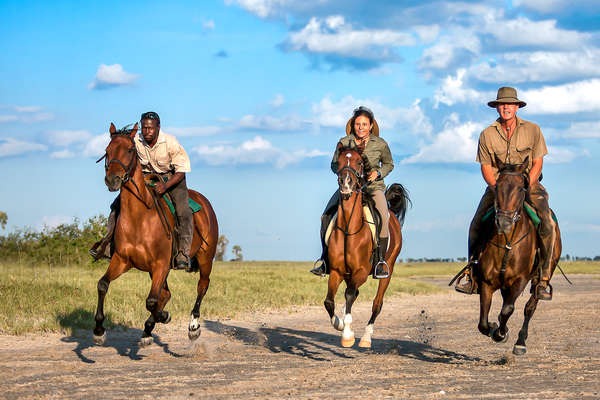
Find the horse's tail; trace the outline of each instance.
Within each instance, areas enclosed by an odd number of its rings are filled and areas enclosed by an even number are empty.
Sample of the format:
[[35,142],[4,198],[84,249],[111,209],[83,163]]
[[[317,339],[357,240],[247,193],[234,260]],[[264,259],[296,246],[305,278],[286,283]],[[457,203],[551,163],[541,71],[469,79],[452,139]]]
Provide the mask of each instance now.
[[389,209],[395,214],[399,221],[401,228],[404,221],[406,211],[409,206],[412,207],[412,202],[409,196],[408,192],[404,186],[398,183],[393,183],[395,184],[390,185],[386,191],[385,196],[388,203]]

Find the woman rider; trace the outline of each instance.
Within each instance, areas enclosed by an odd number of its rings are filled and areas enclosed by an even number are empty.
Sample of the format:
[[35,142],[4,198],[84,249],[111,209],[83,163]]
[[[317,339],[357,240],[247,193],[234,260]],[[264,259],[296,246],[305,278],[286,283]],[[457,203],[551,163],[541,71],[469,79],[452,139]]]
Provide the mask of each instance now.
[[[379,128],[372,111],[368,107],[361,106],[353,111],[353,115],[346,125],[346,136],[341,138],[338,143],[345,147],[357,146],[363,149],[362,154],[366,157],[371,168],[365,177],[368,182],[366,190],[374,199],[376,208],[382,218],[382,226],[379,238],[379,245],[377,253],[378,261],[373,272],[373,278],[382,279],[389,277],[389,268],[385,260],[385,254],[388,246],[389,232],[389,213],[386,199],[384,194],[385,186],[383,179],[393,170],[393,159],[388,145],[385,140],[379,137]],[[324,241],[325,232],[331,219],[335,213],[340,199],[338,189],[329,201],[321,218],[321,236],[323,251],[321,258],[315,262],[315,266],[310,272],[323,277],[329,270],[327,263],[327,245]],[[338,155],[337,144],[331,165],[332,171],[337,175],[338,169]]]

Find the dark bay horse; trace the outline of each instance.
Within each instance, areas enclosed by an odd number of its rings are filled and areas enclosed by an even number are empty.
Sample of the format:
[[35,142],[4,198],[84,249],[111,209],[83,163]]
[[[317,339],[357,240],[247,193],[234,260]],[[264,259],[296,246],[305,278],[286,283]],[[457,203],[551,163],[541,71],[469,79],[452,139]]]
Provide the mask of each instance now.
[[[363,197],[362,187],[366,184],[364,179],[365,163],[358,149],[339,146],[338,171],[337,173],[340,197],[335,228],[331,234],[328,247],[328,255],[330,270],[327,295],[324,304],[333,325],[338,331],[343,331],[341,341],[342,347],[351,347],[355,342],[355,336],[351,328],[352,320],[352,306],[359,293],[358,289],[369,277],[372,267],[371,258],[374,246],[371,231],[365,218],[362,205]],[[381,311],[384,294],[390,282],[394,264],[402,246],[401,226],[397,214],[403,220],[407,202],[409,202],[408,194],[401,185],[395,184],[399,191],[391,199],[386,195],[388,202],[400,205],[390,214],[389,225],[390,232],[389,245],[385,258],[390,270],[389,277],[380,280],[376,296],[372,306],[372,314],[359,345],[361,347],[370,347],[375,319]],[[345,300],[346,298],[345,314],[342,321],[335,313],[335,295],[342,280],[346,281]]]
[[[105,183],[110,191],[120,191],[121,207],[114,234],[115,250],[105,275],[98,281],[98,303],[95,318],[94,341],[99,344],[103,344],[107,335],[103,326],[104,318],[104,302],[110,282],[133,267],[149,273],[152,282],[150,291],[146,301],[146,308],[151,314],[146,321],[140,345],[152,344],[152,331],[156,323],[169,323],[172,317],[164,308],[171,296],[167,282],[174,238],[167,227],[174,227],[175,219],[168,211],[160,215],[152,194],[146,185],[137,154],[134,142],[134,137],[138,129],[138,123],[130,130],[125,129],[117,131],[111,122],[110,129],[111,139],[105,154]],[[192,270],[199,270],[200,276],[197,288],[197,297],[192,310],[188,333],[190,340],[196,339],[200,334],[199,310],[203,298],[207,292],[218,235],[217,219],[210,203],[204,196],[190,189],[188,196],[202,206],[201,210],[193,214],[194,230],[190,255]],[[164,200],[160,199],[165,209]]]
[[[499,175],[496,185],[495,214],[493,232],[480,257],[480,318],[478,326],[481,333],[492,338],[495,342],[504,342],[508,340],[507,322],[514,311],[514,303],[526,286],[532,280],[532,294],[524,309],[524,321],[517,341],[513,348],[513,353],[517,355],[525,354],[529,323],[538,303],[534,288],[539,279],[539,271],[537,267],[538,255],[538,240],[535,225],[525,211],[525,200],[529,184],[527,172],[528,158],[521,164],[505,164],[498,160]],[[495,323],[489,323],[488,319],[493,293],[500,288],[504,304],[498,317],[499,326]],[[556,222],[556,241],[551,259],[552,275],[559,260],[562,248],[559,228]]]

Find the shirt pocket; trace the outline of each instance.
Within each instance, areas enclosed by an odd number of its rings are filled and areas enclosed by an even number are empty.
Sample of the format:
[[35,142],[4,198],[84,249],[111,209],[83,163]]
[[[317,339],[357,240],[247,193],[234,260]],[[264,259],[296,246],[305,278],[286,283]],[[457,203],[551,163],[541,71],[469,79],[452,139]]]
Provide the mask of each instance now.
[[156,151],[155,156],[155,160],[154,160],[159,168],[163,170],[169,170],[170,168],[171,160],[169,154],[168,155],[168,150],[166,145],[161,145]]
[[529,165],[531,165],[532,157],[533,142],[532,138],[528,137],[519,137],[515,145],[516,150],[519,156],[520,162],[524,161],[526,157],[529,157]]

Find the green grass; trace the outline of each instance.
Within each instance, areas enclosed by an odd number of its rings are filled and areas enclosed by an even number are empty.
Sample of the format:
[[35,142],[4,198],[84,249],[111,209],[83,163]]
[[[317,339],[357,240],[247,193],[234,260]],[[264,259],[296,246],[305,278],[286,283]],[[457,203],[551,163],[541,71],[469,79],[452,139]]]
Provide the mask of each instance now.
[[[22,334],[32,332],[61,332],[70,333],[75,329],[93,329],[97,297],[97,282],[106,269],[106,263],[100,263],[92,267],[75,265],[67,267],[47,266],[25,266],[12,263],[0,263],[0,332],[7,334]],[[322,305],[327,289],[327,280],[316,277],[308,272],[313,264],[302,262],[216,262],[213,268],[210,287],[201,308],[201,318],[235,317],[241,313],[271,309],[288,309],[292,306],[305,305]],[[111,284],[105,302],[106,327],[113,329],[141,328],[148,315],[144,303],[151,285],[148,274],[132,269]],[[404,264],[397,264],[387,294],[404,293],[413,295],[438,292],[440,288],[410,277],[427,276],[453,276],[463,265],[456,263],[434,263]],[[177,319],[187,320],[196,297],[197,274],[190,274],[180,271],[174,271],[168,276],[172,297],[166,308]],[[600,273],[600,263],[561,263],[566,273]],[[377,289],[377,282],[370,278],[361,288],[359,301],[371,301]],[[344,284],[341,284],[336,301],[343,301]]]

